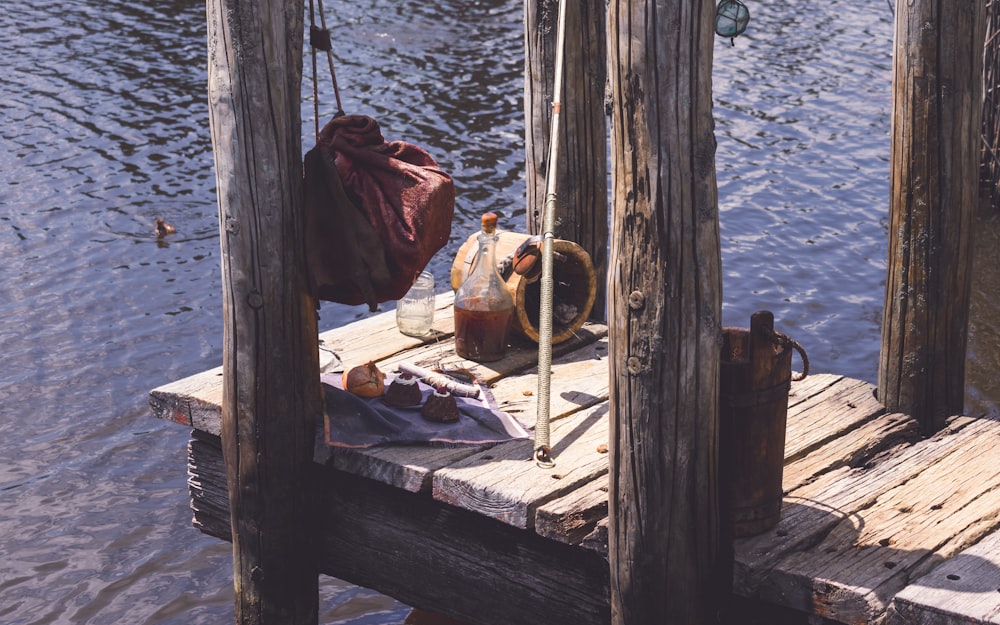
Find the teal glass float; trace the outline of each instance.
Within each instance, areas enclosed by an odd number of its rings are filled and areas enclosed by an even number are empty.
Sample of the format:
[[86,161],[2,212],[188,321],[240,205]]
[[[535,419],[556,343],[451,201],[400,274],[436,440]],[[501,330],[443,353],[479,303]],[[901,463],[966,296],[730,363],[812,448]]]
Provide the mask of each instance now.
[[721,0],[717,7],[715,23],[715,27],[716,33],[720,36],[730,38],[734,46],[733,38],[745,32],[750,18],[748,8],[739,0]]

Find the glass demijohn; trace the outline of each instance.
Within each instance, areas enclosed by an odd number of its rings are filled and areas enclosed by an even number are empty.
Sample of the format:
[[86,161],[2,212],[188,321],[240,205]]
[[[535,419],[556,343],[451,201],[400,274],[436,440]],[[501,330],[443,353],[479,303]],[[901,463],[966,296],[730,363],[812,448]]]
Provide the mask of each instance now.
[[454,304],[455,346],[456,352],[460,357],[479,362],[497,361],[505,356],[514,307],[513,298],[497,270],[496,257],[496,243],[498,239],[496,232],[497,216],[493,213],[485,213],[482,217],[482,230],[479,236],[477,258],[469,275],[457,290]]

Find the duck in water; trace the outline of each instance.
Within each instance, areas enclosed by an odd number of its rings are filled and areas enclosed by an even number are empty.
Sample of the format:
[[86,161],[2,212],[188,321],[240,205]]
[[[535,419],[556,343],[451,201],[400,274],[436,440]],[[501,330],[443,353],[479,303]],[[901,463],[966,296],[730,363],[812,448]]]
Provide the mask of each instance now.
[[175,227],[165,222],[160,216],[155,219],[155,224],[154,231],[158,238],[162,238],[167,235],[175,233],[176,231]]

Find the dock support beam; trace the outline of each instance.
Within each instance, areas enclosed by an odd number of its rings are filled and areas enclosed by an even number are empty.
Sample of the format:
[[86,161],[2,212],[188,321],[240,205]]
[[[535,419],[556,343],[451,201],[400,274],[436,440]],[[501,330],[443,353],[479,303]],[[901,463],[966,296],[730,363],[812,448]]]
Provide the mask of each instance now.
[[222,259],[224,329],[222,440],[230,501],[234,559],[235,619],[238,625],[316,625],[318,617],[318,578],[310,504],[315,502],[310,476],[316,421],[321,406],[315,302],[309,294],[304,274],[303,240],[300,87],[302,71],[303,9],[301,2],[282,0],[207,0],[209,111],[217,181]]
[[985,3],[981,0],[913,0],[897,2],[893,89],[893,122],[891,148],[889,254],[878,383],[879,398],[889,411],[907,413],[919,420],[925,434],[930,435],[943,428],[947,417],[963,412],[966,352],[972,263],[972,222],[979,201],[978,186],[981,141],[982,65],[985,30]]
[[[560,155],[556,184],[558,195],[556,238],[575,242],[589,253],[597,276],[597,289],[590,318],[605,320],[608,227],[607,150],[607,120],[605,104],[607,50],[606,15],[606,0],[579,0],[567,6],[563,78],[559,132]],[[527,233],[543,234],[542,214],[546,198],[546,176],[552,112],[556,49],[556,21],[559,3],[555,0],[525,0],[525,65],[524,98],[526,130]]]
[[617,625],[698,625],[714,622],[729,587],[721,563],[718,493],[718,408],[721,325],[721,262],[712,101],[712,73],[715,3],[711,0],[611,0],[608,11],[612,107],[612,204],[609,303],[611,409],[609,521],[609,547],[612,624]]

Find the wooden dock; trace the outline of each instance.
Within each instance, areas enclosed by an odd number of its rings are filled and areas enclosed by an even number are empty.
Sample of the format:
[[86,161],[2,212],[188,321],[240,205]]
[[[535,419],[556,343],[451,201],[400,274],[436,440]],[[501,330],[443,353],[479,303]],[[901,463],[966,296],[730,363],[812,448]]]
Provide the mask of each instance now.
[[[385,446],[366,449],[331,448],[318,431],[314,466],[321,493],[318,508],[322,573],[379,591],[411,605],[484,624],[609,624],[608,513],[608,403],[607,327],[588,323],[570,340],[553,346],[551,439],[556,468],[540,469],[532,459],[532,440],[519,440],[491,447]],[[733,590],[739,596],[792,610],[806,622],[917,624],[1000,624],[1000,421],[955,416],[938,436],[923,440],[917,423],[905,415],[885,413],[869,383],[822,372],[793,383],[789,399],[782,519],[774,530],[735,542]],[[320,334],[321,365],[335,353],[347,367],[373,360],[386,372],[402,361],[427,366],[467,366],[488,383],[500,407],[528,427],[535,425],[536,345],[525,342],[497,363],[477,364],[457,359],[453,350],[450,294],[439,296],[434,338],[421,340],[400,335],[389,312]],[[149,395],[154,416],[194,428],[189,448],[190,488],[195,526],[210,535],[230,539],[227,487],[220,443],[222,373],[220,367],[158,388]]]

